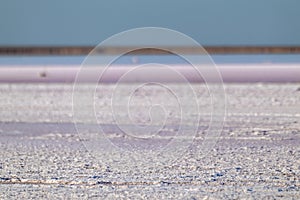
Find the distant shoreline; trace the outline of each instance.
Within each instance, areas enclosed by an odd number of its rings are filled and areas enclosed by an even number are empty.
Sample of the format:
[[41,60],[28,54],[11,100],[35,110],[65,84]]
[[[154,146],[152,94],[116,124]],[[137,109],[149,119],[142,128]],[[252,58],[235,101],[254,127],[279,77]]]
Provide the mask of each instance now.
[[[175,51],[182,54],[233,54],[300,54],[300,46],[206,46],[202,47],[204,48],[196,47],[175,46],[173,47],[167,47],[167,48]],[[87,55],[96,47],[92,46],[6,46],[2,46],[0,49],[0,55]],[[122,47],[117,46],[113,47],[103,47],[97,49],[99,54],[119,54],[125,51],[135,55],[149,55],[172,54],[172,53],[158,49],[151,48],[147,48],[139,49],[141,47],[136,47],[140,50],[132,51],[132,47]],[[162,45],[162,49],[164,48]]]

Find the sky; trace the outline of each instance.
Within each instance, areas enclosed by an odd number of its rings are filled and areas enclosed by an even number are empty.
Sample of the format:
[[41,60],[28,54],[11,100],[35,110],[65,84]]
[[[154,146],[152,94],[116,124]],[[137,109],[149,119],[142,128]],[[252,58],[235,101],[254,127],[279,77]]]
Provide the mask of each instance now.
[[28,0],[24,1],[10,0],[2,0],[0,6],[0,46],[65,46],[96,45],[112,35],[129,29],[141,27],[161,27],[173,29],[188,35],[203,45],[300,45],[300,0],[295,0],[192,0],[188,1],[154,0],[149,1],[143,0],[120,1],[114,0],[106,1],[92,0],[86,1],[64,0]]

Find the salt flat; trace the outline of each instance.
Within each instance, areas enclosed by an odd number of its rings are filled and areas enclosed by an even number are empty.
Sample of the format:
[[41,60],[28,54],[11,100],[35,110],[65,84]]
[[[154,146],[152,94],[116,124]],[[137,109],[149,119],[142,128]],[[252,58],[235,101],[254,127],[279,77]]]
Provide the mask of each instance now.
[[[27,198],[46,199],[99,199],[132,198],[136,199],[151,198],[192,199],[300,199],[300,84],[225,84],[226,102],[226,116],[222,133],[215,141],[208,154],[200,154],[196,149],[201,146],[201,134],[209,127],[210,111],[210,99],[204,85],[193,85],[199,89],[196,93],[200,110],[196,110],[190,102],[191,97],[186,85],[176,85],[176,95],[186,97],[181,104],[183,111],[187,113],[187,122],[200,111],[200,121],[197,130],[200,140],[195,139],[191,147],[185,151],[179,147],[173,152],[163,156],[172,157],[179,151],[185,152],[180,158],[175,157],[171,164],[165,163],[163,157],[149,157],[150,162],[143,162],[137,151],[124,153],[121,146],[112,149],[91,151],[89,144],[90,137],[99,131],[99,126],[104,130],[106,139],[113,144],[121,144],[126,138],[116,127],[111,114],[109,92],[114,89],[113,85],[107,85],[96,91],[94,108],[97,124],[84,116],[74,120],[72,93],[74,85],[68,84],[0,84],[0,91],[0,195],[1,199],[23,199]],[[150,95],[170,104],[171,113],[175,113],[167,124],[164,134],[176,138],[171,133],[180,121],[171,100],[164,97],[164,92],[155,87],[145,91],[147,95],[138,93],[134,102],[138,118],[132,118],[147,123],[147,105],[144,105]],[[123,104],[118,101],[115,105],[117,116],[124,116]],[[151,143],[165,141],[164,135],[157,134],[152,137]],[[81,90],[83,97],[91,85],[82,84]],[[133,125],[129,119],[124,126],[129,131]],[[192,125],[188,123],[181,125],[188,130]],[[82,127],[82,133],[78,133],[76,125]],[[82,105],[83,112],[86,105]],[[153,123],[152,127],[159,126]]]

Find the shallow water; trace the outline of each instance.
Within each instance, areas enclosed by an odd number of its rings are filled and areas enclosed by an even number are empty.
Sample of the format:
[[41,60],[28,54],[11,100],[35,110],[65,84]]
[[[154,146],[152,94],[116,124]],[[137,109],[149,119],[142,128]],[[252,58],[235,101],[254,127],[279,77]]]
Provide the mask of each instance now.
[[[68,65],[77,65],[81,64],[84,60],[86,56],[82,55],[83,56],[0,56],[0,65],[18,65],[64,65],[68,68]],[[272,55],[211,55],[212,60],[217,64],[236,63],[296,63],[300,63],[300,54],[280,54]],[[129,55],[123,56],[118,59],[114,64],[141,64],[150,63],[173,64],[186,64],[186,62],[181,58],[177,56],[167,55],[153,55],[155,56],[148,55],[127,56]]]

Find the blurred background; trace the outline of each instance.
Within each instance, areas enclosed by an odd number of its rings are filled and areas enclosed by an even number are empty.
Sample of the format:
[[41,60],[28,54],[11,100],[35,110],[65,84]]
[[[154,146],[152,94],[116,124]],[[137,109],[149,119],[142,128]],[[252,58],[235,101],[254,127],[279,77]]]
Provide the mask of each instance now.
[[[20,67],[25,66],[59,65],[60,67],[79,66],[87,54],[99,43],[113,35],[129,29],[141,27],[160,27],[172,29],[183,33],[191,37],[203,46],[211,55],[215,63],[220,65],[227,64],[293,64],[293,68],[300,63],[300,22],[299,1],[295,0],[279,1],[281,0],[249,1],[231,0],[227,1],[211,0],[192,0],[187,2],[177,1],[162,1],[154,0],[150,2],[146,1],[133,0],[128,2],[114,0],[110,1],[100,1],[92,0],[87,2],[79,1],[41,1],[35,0],[21,1],[11,0],[2,2],[0,8],[0,66],[2,66],[2,76],[6,68],[16,66]],[[117,61],[120,64],[125,64],[155,62],[177,64],[183,62],[176,56],[162,55],[158,52],[144,52],[134,56],[124,56]],[[177,47],[182,48],[185,54],[196,54],[196,50],[185,47]],[[113,53],[118,52],[117,47],[103,52]]]

